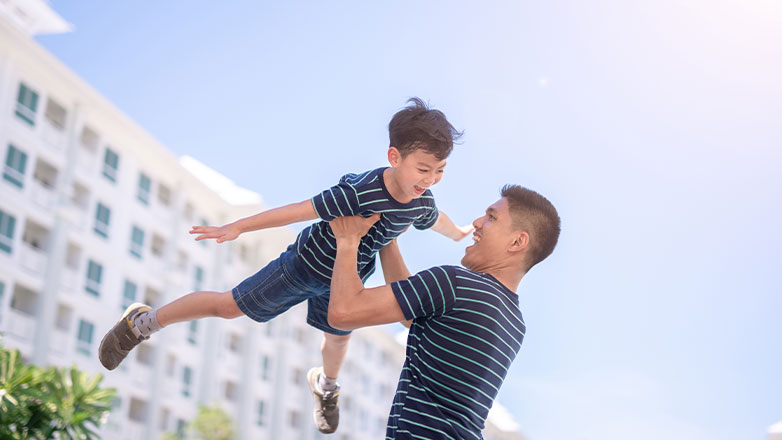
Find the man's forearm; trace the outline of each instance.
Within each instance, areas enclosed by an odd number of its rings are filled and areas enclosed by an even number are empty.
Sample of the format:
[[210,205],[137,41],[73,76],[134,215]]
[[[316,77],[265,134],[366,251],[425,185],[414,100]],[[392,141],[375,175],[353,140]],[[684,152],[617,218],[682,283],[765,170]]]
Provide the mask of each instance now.
[[291,204],[261,212],[252,216],[241,219],[233,223],[242,233],[254,231],[262,229],[284,226],[301,221],[314,220],[318,217],[310,199],[300,202]]
[[347,241],[337,240],[337,252],[330,287],[329,316],[339,316],[345,314],[351,302],[357,299],[364,287],[357,270],[358,241]]

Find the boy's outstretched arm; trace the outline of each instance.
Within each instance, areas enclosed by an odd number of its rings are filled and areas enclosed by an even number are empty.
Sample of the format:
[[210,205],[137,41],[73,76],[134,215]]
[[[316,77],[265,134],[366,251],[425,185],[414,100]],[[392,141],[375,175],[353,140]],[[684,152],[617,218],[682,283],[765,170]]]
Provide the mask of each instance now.
[[456,241],[459,241],[471,233],[473,229],[472,225],[459,226],[455,225],[451,219],[443,212],[439,210],[439,216],[435,223],[431,229],[446,236]]
[[[398,244],[396,238],[379,251],[380,258],[385,281],[388,284],[409,278],[411,275],[403,259],[399,250]],[[399,322],[404,326],[409,328],[412,322],[407,320]]]
[[263,229],[284,226],[296,222],[312,220],[318,218],[311,199],[275,208],[217,227],[213,226],[193,226],[189,233],[198,235],[195,240],[214,239],[219,243],[233,240],[243,233]]

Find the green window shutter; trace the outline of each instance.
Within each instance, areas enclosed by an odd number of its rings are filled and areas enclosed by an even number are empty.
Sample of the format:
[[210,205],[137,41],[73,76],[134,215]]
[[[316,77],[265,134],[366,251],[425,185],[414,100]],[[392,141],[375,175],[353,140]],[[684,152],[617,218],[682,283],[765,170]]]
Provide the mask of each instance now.
[[183,378],[182,376],[183,382],[182,395],[186,397],[190,397],[190,388],[192,377],[192,372],[191,368],[187,366],[183,368]]
[[118,154],[111,149],[107,147],[104,158],[103,175],[112,182],[116,182],[119,158]]
[[130,250],[130,253],[138,258],[142,258],[142,254],[144,238],[144,231],[134,225],[132,231]]
[[12,254],[12,247],[15,225],[15,218],[12,216],[0,210],[0,250],[9,254]]
[[123,312],[127,307],[136,302],[137,290],[137,285],[129,280],[125,280],[123,292],[123,300],[121,308],[122,308]]
[[99,264],[89,259],[88,266],[87,275],[87,279],[85,285],[85,290],[89,293],[95,296],[99,296],[100,292],[100,288],[102,276],[102,265]]
[[201,290],[204,276],[204,273],[203,269],[199,266],[195,266],[194,269],[194,290],[197,291]]
[[91,323],[82,319],[80,321],[78,333],[77,338],[78,345],[77,346],[77,350],[82,353],[86,355],[90,355],[90,351],[94,330],[94,325]]
[[109,227],[110,221],[110,209],[101,203],[99,202],[96,208],[96,213],[94,231],[98,234],[105,238],[108,238]]
[[151,180],[145,173],[140,173],[139,178],[137,196],[138,200],[143,203],[147,205],[149,204],[149,199],[151,187]]
[[16,116],[28,123],[29,125],[34,126],[38,100],[38,93],[28,87],[23,83],[20,84],[15,111]]
[[190,321],[189,325],[188,338],[188,342],[192,344],[196,344],[196,340],[198,327],[198,321],[194,320]]
[[27,154],[10,144],[9,144],[6,157],[5,166],[3,172],[3,178],[9,182],[20,188],[23,188],[24,176],[27,159]]

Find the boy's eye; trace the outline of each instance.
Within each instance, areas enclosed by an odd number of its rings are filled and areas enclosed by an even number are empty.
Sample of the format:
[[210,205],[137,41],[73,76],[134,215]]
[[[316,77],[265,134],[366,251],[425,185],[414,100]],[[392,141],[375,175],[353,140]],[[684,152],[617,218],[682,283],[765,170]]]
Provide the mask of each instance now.
[[439,174],[441,174],[445,171],[443,170],[437,170],[438,175]]
[[424,173],[428,172],[428,170],[424,169],[420,169],[419,167],[418,171]]

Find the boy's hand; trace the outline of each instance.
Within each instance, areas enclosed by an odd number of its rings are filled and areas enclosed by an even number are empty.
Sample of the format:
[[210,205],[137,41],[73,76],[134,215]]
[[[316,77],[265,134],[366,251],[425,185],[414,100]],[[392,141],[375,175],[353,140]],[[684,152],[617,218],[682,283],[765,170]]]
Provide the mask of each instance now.
[[450,237],[455,241],[459,241],[466,237],[472,233],[474,229],[472,225],[456,226],[456,230],[454,234]]
[[189,233],[192,234],[201,234],[195,238],[195,241],[199,241],[205,239],[216,239],[216,243],[220,243],[236,239],[241,233],[238,227],[234,226],[230,224],[218,227],[210,226],[193,226]]
[[376,213],[371,216],[366,218],[358,216],[339,217],[329,222],[332,230],[338,242],[341,241],[351,240],[357,243],[363,236],[367,234],[370,228],[380,219],[380,213]]

